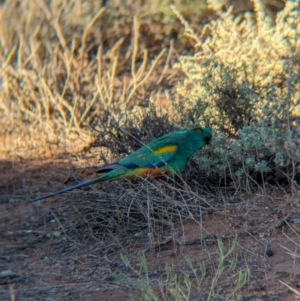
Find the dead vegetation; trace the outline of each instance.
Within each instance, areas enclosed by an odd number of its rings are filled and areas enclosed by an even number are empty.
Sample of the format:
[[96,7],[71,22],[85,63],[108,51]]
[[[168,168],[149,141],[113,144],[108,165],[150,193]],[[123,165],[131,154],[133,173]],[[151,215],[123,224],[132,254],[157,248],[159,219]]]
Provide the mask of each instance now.
[[[0,227],[1,245],[0,300],[134,300],[171,300],[234,300],[295,300],[300,281],[299,260],[299,122],[297,108],[299,67],[293,69],[280,51],[272,52],[273,57],[261,50],[259,59],[252,56],[255,43],[240,47],[256,37],[248,12],[243,26],[244,11],[254,10],[251,2],[235,7],[232,13],[223,13],[230,7],[218,1],[178,1],[171,10],[169,1],[139,3],[127,1],[27,1],[8,0],[1,9],[2,24],[0,57],[2,65],[0,100],[1,133],[0,164],[0,202],[1,206]],[[93,176],[94,167],[117,160],[155,138],[180,126],[199,124],[215,128],[214,141],[189,163],[184,173],[172,180],[155,181],[149,178],[132,182],[124,181],[93,186],[32,206],[26,202],[42,193],[54,191]],[[264,37],[262,28],[270,30],[279,10],[283,9],[282,1],[263,1],[270,20],[261,14],[261,1],[254,1],[262,41]],[[277,28],[276,41],[263,40],[266,46],[293,48],[292,61],[298,66],[298,44],[284,45]],[[233,251],[220,268],[220,241],[224,241],[223,250],[229,250],[237,233],[237,240]],[[235,27],[235,38],[232,44],[225,43],[230,37],[213,35]],[[275,70],[263,60],[275,58],[281,62]],[[268,122],[272,109],[278,113],[270,123],[259,123],[258,115]],[[278,286],[279,279],[295,292],[290,296],[284,286]],[[288,23],[288,14],[282,16],[282,24]],[[265,97],[272,102],[272,107],[261,100]],[[199,273],[203,271],[207,271],[201,282]],[[236,65],[240,54],[244,63]],[[239,275],[246,275],[245,281],[239,281]]]

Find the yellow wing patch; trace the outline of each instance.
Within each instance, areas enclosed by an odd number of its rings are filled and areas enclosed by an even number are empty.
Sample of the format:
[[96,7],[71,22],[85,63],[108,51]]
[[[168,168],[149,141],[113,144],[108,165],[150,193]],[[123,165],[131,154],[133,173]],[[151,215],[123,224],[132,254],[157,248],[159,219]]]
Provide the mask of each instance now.
[[163,155],[169,153],[173,153],[177,150],[177,146],[173,145],[169,145],[171,146],[166,146],[158,149],[154,151],[154,154],[157,155]]

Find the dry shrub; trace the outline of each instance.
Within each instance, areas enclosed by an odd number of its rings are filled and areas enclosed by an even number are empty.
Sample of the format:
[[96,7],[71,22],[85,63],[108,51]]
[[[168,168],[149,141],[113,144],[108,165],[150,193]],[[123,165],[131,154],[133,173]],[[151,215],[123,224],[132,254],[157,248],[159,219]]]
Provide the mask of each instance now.
[[[158,248],[166,235],[176,237],[179,225],[188,220],[193,220],[201,226],[202,215],[222,205],[217,198],[203,194],[202,187],[198,185],[189,185],[181,178],[174,180],[155,181],[151,179],[114,182],[101,185],[101,190],[96,189],[79,192],[74,192],[64,197],[54,208],[46,210],[40,224],[36,224],[36,228],[49,223],[50,228],[54,225],[53,232],[59,231],[71,242],[81,245],[91,244],[91,251],[113,252],[132,243],[131,237],[136,244],[141,246],[145,245],[150,248]],[[52,220],[59,222],[54,224]]]
[[249,188],[270,183],[288,183],[293,190],[298,187],[299,179],[300,146],[299,142],[300,114],[299,100],[300,82],[299,54],[300,50],[299,38],[300,32],[300,8],[298,2],[288,1],[283,11],[278,14],[275,23],[266,15],[261,1],[254,1],[255,14],[247,13],[236,18],[230,9],[225,12],[218,10],[219,18],[207,24],[201,35],[197,35],[189,24],[173,6],[174,11],[185,27],[185,34],[194,41],[195,52],[194,56],[181,56],[180,61],[175,67],[183,70],[187,77],[183,84],[178,84],[176,99],[177,103],[184,103],[185,116],[193,116],[194,120],[203,124],[210,124],[216,131],[210,155],[198,157],[198,162],[213,178],[218,177],[222,183],[233,183],[235,188]]

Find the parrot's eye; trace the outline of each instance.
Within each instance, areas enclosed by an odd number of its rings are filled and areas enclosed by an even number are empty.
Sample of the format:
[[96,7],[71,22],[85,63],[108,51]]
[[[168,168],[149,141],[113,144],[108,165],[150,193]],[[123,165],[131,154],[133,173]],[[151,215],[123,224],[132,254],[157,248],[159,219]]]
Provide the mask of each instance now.
[[204,138],[207,145],[208,144],[209,144],[211,140],[211,137],[206,137]]

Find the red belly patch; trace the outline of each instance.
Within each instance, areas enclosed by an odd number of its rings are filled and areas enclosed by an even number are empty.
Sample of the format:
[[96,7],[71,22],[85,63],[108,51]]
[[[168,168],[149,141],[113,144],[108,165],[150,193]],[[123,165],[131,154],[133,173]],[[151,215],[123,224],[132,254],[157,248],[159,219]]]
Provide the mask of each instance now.
[[143,177],[151,176],[154,177],[159,177],[167,174],[167,171],[163,171],[157,168],[139,168],[137,174],[138,172],[138,176]]

